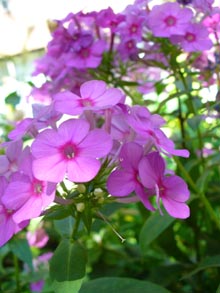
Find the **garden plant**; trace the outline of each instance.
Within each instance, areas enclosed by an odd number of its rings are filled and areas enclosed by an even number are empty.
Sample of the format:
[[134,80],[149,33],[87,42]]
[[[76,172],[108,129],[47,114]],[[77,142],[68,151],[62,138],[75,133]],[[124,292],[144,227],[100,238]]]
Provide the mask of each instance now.
[[[117,14],[110,7],[100,11],[69,13],[65,18],[50,23],[51,39],[43,56],[36,60],[28,102],[32,104],[33,115],[21,118],[14,123],[8,123],[5,115],[1,116],[0,194],[0,292],[53,292],[72,293],[171,292],[217,292],[220,288],[220,77],[220,5],[212,0],[191,0],[163,1],[137,0]],[[12,94],[4,99],[16,111],[17,103]],[[36,85],[34,81],[39,76],[43,77],[41,85]]]

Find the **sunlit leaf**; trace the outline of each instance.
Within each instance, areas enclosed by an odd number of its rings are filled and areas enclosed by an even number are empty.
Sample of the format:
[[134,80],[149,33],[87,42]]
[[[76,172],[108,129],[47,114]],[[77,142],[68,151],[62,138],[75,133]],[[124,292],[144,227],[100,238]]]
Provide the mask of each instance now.
[[73,281],[81,279],[84,277],[86,268],[87,256],[85,248],[77,241],[73,242],[67,239],[63,239],[55,251],[54,255],[50,261],[50,275],[51,279],[58,282]]
[[156,284],[150,282],[138,280],[136,279],[126,278],[108,277],[104,277],[106,278],[102,278],[90,281],[84,284],[83,285],[79,292],[80,293],[92,293],[96,292],[113,293],[120,293],[124,292],[129,293],[166,293],[171,292],[166,289]]

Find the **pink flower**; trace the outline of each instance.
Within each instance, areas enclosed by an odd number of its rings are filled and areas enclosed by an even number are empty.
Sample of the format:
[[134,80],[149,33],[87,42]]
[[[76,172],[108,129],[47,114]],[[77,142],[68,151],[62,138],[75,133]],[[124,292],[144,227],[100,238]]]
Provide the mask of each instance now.
[[106,83],[100,80],[92,80],[88,81],[81,85],[80,90],[80,96],[67,91],[61,92],[54,96],[54,106],[55,110],[65,114],[74,115],[78,115],[82,114],[86,110],[91,110],[95,111],[109,108],[117,104],[123,97],[122,92],[118,89],[112,88],[108,89]]
[[142,33],[143,27],[146,17],[146,15],[143,15],[139,13],[135,13],[133,14],[128,14],[125,21],[121,22],[118,27],[117,31],[120,35],[122,40],[123,39],[132,39],[136,41],[141,41],[142,37]]
[[133,106],[130,112],[127,116],[127,122],[138,135],[143,138],[147,139],[146,143],[149,145],[154,146],[160,151],[168,156],[173,155],[188,157],[190,153],[186,150],[176,150],[174,144],[172,140],[166,137],[166,136],[160,128],[162,126],[165,124],[165,120],[159,115],[155,114],[151,115],[147,108],[140,106]]
[[212,9],[212,5],[214,2],[214,0],[193,0],[193,3],[192,3],[194,7],[195,7],[203,12],[210,12]]
[[139,174],[142,184],[147,188],[155,191],[156,195],[156,199],[157,205],[160,211],[160,200],[161,200],[166,210],[172,217],[179,218],[183,219],[189,217],[190,213],[189,207],[184,202],[189,199],[189,191],[185,182],[180,177],[173,175],[169,176],[165,176],[165,165],[164,161],[158,152],[154,152],[147,155],[140,161],[139,168]]
[[192,11],[190,9],[186,8],[181,8],[181,6],[177,3],[168,2],[163,4],[154,6],[149,14],[148,19],[148,24],[149,28],[153,31],[154,36],[161,37],[169,37],[172,35],[183,35],[187,26],[191,20],[193,15]]
[[121,14],[115,14],[111,7],[106,8],[108,9],[104,9],[97,13],[97,25],[104,28],[111,28],[109,29],[113,32],[115,32],[120,22],[122,22],[125,18],[125,16]]
[[35,247],[41,248],[45,246],[49,239],[49,238],[45,231],[42,227],[38,227],[35,231],[28,231],[26,235],[29,245]]
[[35,159],[33,162],[33,174],[40,180],[44,180],[52,182],[62,182],[66,173],[69,180],[75,182],[86,182],[93,179],[99,171],[101,164],[98,158],[104,157],[110,152],[112,145],[112,141],[109,135],[104,131],[100,129],[89,131],[90,126],[88,122],[82,119],[74,120],[76,119],[71,119],[62,123],[57,130],[48,129],[41,132],[33,143],[31,148]]
[[107,181],[107,189],[111,195],[119,197],[123,197],[129,195],[133,192],[135,192],[148,210],[154,210],[154,209],[149,200],[149,195],[148,195],[139,179],[138,170],[138,166],[143,156],[143,148],[139,145],[135,143],[131,142],[125,144],[122,148],[119,157],[120,164],[119,168],[112,172],[109,177]]
[[5,155],[1,155],[0,158],[0,175],[10,176],[12,173],[18,170],[21,161],[21,157],[23,144],[24,143],[21,140],[15,141],[7,143]]
[[94,68],[98,67],[101,62],[102,58],[102,55],[106,47],[106,43],[102,40],[97,40],[91,45],[86,47],[82,46],[79,50],[72,53],[67,54],[66,57],[66,65],[69,67],[74,67],[79,69],[88,68]]
[[6,188],[7,190],[8,183],[5,177],[1,176],[0,177],[0,246],[4,245],[13,235],[17,233],[25,227],[28,223],[28,221],[25,221],[21,223],[16,223],[13,218],[14,210],[12,209],[8,209],[3,202],[2,199],[4,196]]
[[212,42],[209,38],[208,32],[206,28],[206,27],[201,24],[190,24],[185,31],[185,32],[184,36],[178,37],[173,36],[170,40],[174,43],[178,43],[179,42],[181,47],[187,52],[192,52],[209,50],[212,46]]
[[54,185],[50,185],[49,183],[35,179],[36,178],[31,179],[26,175],[20,175],[10,182],[8,186],[2,199],[4,204],[8,210],[15,210],[12,217],[15,222],[19,223],[25,220],[31,219],[39,216],[44,209],[51,203],[53,202],[55,195],[55,189]]

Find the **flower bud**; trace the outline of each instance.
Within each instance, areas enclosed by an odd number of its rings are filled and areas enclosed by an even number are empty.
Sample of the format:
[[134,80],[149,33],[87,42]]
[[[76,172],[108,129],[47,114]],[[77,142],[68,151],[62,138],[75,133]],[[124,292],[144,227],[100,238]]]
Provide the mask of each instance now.
[[82,201],[81,203],[77,203],[76,206],[77,211],[79,212],[83,212],[85,208],[85,205]]
[[86,189],[85,185],[83,184],[78,184],[77,189],[80,193],[85,193]]

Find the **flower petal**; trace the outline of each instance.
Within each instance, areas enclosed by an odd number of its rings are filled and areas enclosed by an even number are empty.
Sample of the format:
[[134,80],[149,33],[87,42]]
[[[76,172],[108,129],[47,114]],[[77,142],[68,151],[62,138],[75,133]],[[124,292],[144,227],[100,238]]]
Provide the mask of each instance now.
[[136,182],[134,180],[134,176],[133,172],[128,172],[121,170],[114,170],[110,175],[107,181],[107,188],[109,193],[114,196],[124,196],[129,195],[133,190],[134,192]]
[[36,178],[43,181],[55,182],[56,183],[61,182],[64,178],[66,171],[67,164],[65,160],[64,161],[60,154],[56,154],[58,155],[54,155],[37,159],[33,161],[33,173]]
[[141,160],[139,164],[139,174],[143,185],[148,188],[154,188],[157,183],[159,182],[160,178],[164,175],[165,169],[165,163],[163,159],[159,154],[158,152],[152,152],[147,155],[143,158]]
[[79,106],[79,101],[80,97],[71,92],[67,91],[65,91],[54,95],[54,109],[59,112],[62,113],[72,115],[78,115],[82,114],[83,110],[83,108]]
[[103,94],[106,90],[106,84],[104,81],[98,80],[93,80],[83,83],[83,84],[80,89],[81,97],[84,98],[89,98],[93,100],[94,99],[98,97]]
[[87,182],[93,179],[97,174],[99,170],[101,165],[99,161],[93,158],[85,157],[78,157],[73,160],[69,161],[67,165],[67,176],[70,181],[75,182]]
[[165,187],[166,191],[166,197],[168,197],[176,201],[180,202],[184,202],[189,199],[190,195],[187,185],[183,179],[178,176],[168,176],[170,177],[165,177],[163,181],[163,186]]
[[80,119],[69,119],[61,124],[58,129],[59,137],[60,137],[60,141],[65,142],[71,141],[77,144],[79,143],[84,139],[88,132],[90,127],[88,122],[86,120]]
[[188,206],[184,203],[177,202],[171,199],[172,198],[162,197],[161,199],[164,206],[164,207],[168,213],[169,214],[173,217],[176,218],[184,219],[189,217],[190,215],[190,210]]
[[90,131],[86,138],[78,145],[79,148],[80,156],[92,157],[97,158],[103,157],[109,153],[112,147],[112,140],[109,134],[107,133],[103,130],[99,129],[95,129],[95,130]]

